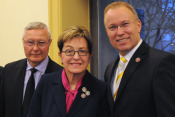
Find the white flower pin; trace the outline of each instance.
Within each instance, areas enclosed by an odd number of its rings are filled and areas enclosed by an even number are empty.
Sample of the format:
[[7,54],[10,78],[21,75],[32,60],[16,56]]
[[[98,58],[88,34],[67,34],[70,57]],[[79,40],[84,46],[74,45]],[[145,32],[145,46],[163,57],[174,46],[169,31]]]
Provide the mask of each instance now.
[[86,92],[87,90],[86,86],[85,88],[84,86],[82,89],[83,92]]
[[86,98],[86,96],[83,92],[81,95],[82,98]]
[[86,91],[85,93],[88,97],[90,95],[90,91]]
[[82,90],[83,93],[81,95],[82,98],[87,98],[85,97],[90,95],[90,91],[88,91],[86,87],[83,87]]

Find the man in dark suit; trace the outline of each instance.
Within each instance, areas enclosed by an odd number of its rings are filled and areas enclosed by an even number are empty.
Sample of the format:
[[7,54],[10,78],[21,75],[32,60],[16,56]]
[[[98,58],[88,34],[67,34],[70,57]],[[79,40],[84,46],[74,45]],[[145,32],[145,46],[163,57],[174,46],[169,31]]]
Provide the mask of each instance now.
[[[29,96],[26,94],[29,93],[32,97],[33,93],[33,92],[41,78],[41,75],[48,73],[54,72],[62,69],[62,67],[53,61],[48,57],[49,47],[51,43],[51,36],[48,27],[44,23],[38,22],[32,22],[27,25],[24,30],[23,37],[22,42],[23,40],[24,51],[27,58],[10,63],[4,66],[2,83],[0,91],[0,117],[26,117],[27,115],[28,109],[30,102]],[[33,87],[33,91],[27,87],[31,85],[29,85],[29,80],[33,83],[31,87]],[[35,73],[31,73],[31,68],[35,68],[36,69]],[[33,78],[33,81],[30,80]],[[30,74],[34,74],[34,76],[32,75]]]
[[113,117],[175,117],[175,69],[175,55],[159,50],[150,47],[140,38],[141,22],[138,18],[137,14],[132,6],[127,3],[121,1],[112,3],[105,8],[104,15],[104,22],[109,39],[112,46],[119,51],[119,57],[108,65],[105,72],[105,81],[108,82],[110,88],[108,95],[108,100],[110,104],[111,112]]

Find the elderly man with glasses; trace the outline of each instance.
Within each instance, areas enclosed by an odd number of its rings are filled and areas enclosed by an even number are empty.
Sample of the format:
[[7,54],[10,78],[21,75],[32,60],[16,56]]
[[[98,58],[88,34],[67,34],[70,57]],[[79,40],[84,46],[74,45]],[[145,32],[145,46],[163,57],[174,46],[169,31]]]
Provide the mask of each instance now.
[[26,117],[27,115],[30,102],[32,96],[34,91],[37,86],[38,82],[39,82],[42,74],[54,72],[62,69],[62,67],[53,61],[52,61],[48,55],[49,49],[49,47],[52,41],[51,38],[50,32],[48,28],[44,23],[38,22],[31,22],[25,27],[22,40],[24,48],[24,51],[27,58],[13,62],[8,64],[4,67],[2,83],[0,90],[0,117]]

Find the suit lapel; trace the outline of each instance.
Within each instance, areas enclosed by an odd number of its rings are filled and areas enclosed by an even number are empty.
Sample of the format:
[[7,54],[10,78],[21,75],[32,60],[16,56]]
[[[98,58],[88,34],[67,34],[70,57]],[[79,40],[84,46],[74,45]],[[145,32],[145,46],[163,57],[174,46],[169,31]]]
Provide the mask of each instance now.
[[111,89],[111,81],[115,74],[116,69],[116,65],[117,67],[119,60],[119,56],[117,59],[109,64],[106,70],[105,77],[107,77],[108,87],[108,98],[110,107],[113,107],[114,103],[113,95]]
[[[92,88],[90,84],[91,84],[90,81],[90,80],[92,76],[91,77],[88,71],[87,71],[83,79],[82,84],[78,90],[78,92],[75,99],[74,100],[69,110],[68,115],[68,117],[71,113],[71,116],[75,116],[73,115],[78,113],[76,112],[81,112],[81,110],[83,107],[84,106],[85,106],[91,96],[91,95],[93,92],[92,93]],[[82,94],[83,95],[86,93],[81,90],[84,88],[86,88],[88,92],[89,90],[90,94],[88,97],[87,95],[83,98]]]
[[118,66],[119,60],[119,56],[116,61],[112,64],[111,68],[110,69],[112,70],[108,70],[113,72],[108,75],[110,76],[109,79],[111,79],[107,82],[110,84],[114,74],[115,74],[116,67]]
[[[127,66],[127,68],[126,68],[121,81],[120,86],[118,90],[117,96],[115,101],[119,98],[121,94],[124,89],[124,88],[126,85],[128,80],[132,75],[137,67],[144,61],[145,53],[147,52],[148,46],[145,42],[142,42],[141,46],[139,47],[132,57]],[[138,60],[139,59],[141,60]]]
[[59,113],[61,113],[62,117],[66,117],[66,103],[65,90],[63,86],[61,78],[61,73],[63,72],[59,72],[59,74],[57,78],[55,80],[53,84],[52,90],[54,97],[54,98],[56,102],[56,103]]
[[14,83],[15,81],[17,85],[16,84],[17,88],[16,86],[17,89],[15,90],[17,95],[14,95],[17,97],[13,99],[18,99],[13,101],[16,101],[17,105],[17,107],[19,111],[20,114],[23,114],[21,113],[20,112],[22,112],[22,108],[23,94],[24,80],[26,71],[27,63],[27,59],[23,59],[25,60],[20,61],[20,63],[15,66],[15,75],[11,77],[15,77],[12,79],[14,79]]

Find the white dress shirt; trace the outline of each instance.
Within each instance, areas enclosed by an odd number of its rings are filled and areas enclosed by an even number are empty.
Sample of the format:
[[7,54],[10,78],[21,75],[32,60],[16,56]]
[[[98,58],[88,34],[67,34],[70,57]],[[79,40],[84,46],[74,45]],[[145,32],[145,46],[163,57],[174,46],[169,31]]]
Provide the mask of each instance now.
[[[137,46],[134,47],[129,53],[124,56],[123,56],[127,61],[125,66],[125,70],[131,58],[137,49],[138,49],[142,42],[142,38],[137,45]],[[111,88],[113,96],[115,92],[116,91],[114,87],[115,87],[115,82],[117,78],[118,74],[117,73],[118,66],[116,66],[115,71],[115,72],[112,79],[110,85],[111,83]],[[119,57],[121,58],[122,57],[119,53]]]

